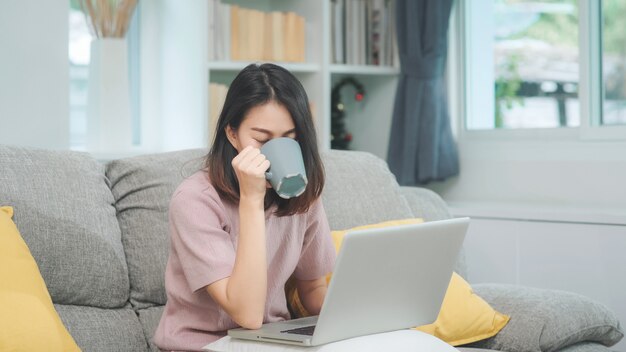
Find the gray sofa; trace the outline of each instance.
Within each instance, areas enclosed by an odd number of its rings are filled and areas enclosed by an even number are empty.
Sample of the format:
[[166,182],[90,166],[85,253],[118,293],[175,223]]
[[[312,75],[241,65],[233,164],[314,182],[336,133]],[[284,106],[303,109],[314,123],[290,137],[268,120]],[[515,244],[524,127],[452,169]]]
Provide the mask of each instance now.
[[[84,351],[139,351],[156,350],[151,340],[166,300],[163,275],[168,252],[167,212],[170,195],[179,182],[199,168],[205,150],[190,150],[101,162],[84,153],[40,150],[0,145],[0,205],[14,206],[14,219],[38,264],[56,308],[68,330]],[[514,351],[608,351],[607,345],[615,344],[623,335],[619,322],[605,307],[584,297],[567,293],[501,285],[477,285],[474,290],[499,310],[512,316],[511,322],[495,337],[462,349],[496,349]],[[383,161],[367,153],[331,151],[323,155],[327,177],[323,198],[331,229],[344,229],[359,225],[400,218],[421,217],[429,221],[451,217],[446,206],[436,194],[426,189],[399,187]],[[461,257],[456,270],[465,277],[467,273]]]

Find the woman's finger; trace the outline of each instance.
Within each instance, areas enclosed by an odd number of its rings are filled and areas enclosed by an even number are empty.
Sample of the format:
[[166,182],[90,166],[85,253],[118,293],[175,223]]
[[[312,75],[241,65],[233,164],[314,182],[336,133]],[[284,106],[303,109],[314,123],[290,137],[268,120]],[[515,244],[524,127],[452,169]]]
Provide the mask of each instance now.
[[240,168],[248,164],[250,159],[254,157],[256,155],[260,154],[260,150],[251,146],[248,146],[242,150],[233,160],[232,165],[235,167],[239,166],[238,167]]

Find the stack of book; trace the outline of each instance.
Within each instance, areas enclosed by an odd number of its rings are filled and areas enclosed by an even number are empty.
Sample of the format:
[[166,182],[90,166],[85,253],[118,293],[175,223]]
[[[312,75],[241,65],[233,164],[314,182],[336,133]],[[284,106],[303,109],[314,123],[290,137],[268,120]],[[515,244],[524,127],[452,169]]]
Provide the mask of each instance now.
[[219,0],[210,0],[209,11],[209,59],[217,61],[236,61],[240,60],[255,61],[305,62],[305,18],[293,12],[264,12],[228,4],[224,4]]
[[398,60],[395,29],[395,12],[393,0],[332,0],[331,7],[331,18],[332,62],[338,64],[389,66],[398,66]]
[[226,96],[228,90],[228,86],[220,84],[214,83],[210,83],[209,86],[209,126],[209,135],[212,136],[216,128],[218,119],[224,104]]

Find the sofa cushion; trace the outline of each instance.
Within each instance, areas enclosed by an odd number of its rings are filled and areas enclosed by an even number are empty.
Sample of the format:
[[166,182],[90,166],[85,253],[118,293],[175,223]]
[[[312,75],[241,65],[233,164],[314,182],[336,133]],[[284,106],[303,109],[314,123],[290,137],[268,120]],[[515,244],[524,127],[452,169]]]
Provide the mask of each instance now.
[[148,351],[148,346],[136,314],[130,307],[117,309],[104,309],[91,307],[64,305],[54,305],[68,330],[83,351],[121,352],[125,351],[133,352]]
[[112,196],[104,174],[104,167],[85,153],[65,151],[50,151],[0,145],[0,198],[4,204],[14,207],[14,220],[37,263],[54,303],[71,304],[104,307],[121,307],[127,302],[129,289],[128,273]]
[[137,313],[145,335],[147,341],[148,341],[150,350],[154,352],[159,352],[159,348],[154,344],[153,339],[156,329],[160,321],[161,316],[164,310],[164,306],[154,306],[147,308],[138,310]]
[[112,161],[106,165],[106,175],[110,181],[124,246],[130,279],[130,300],[135,308],[143,308],[155,305],[163,305],[167,301],[164,286],[164,273],[169,251],[168,218],[167,214],[171,194],[183,179],[201,168],[203,156],[207,150],[191,150],[140,156]]
[[495,337],[470,345],[474,347],[516,352],[521,351],[542,351],[546,352],[557,351],[568,346],[583,342],[597,342],[608,346],[612,346],[621,340],[624,334],[617,317],[603,305],[584,296],[568,292],[498,284],[476,284],[473,289],[497,310],[511,316],[510,322]]
[[457,273],[453,274],[437,319],[434,323],[417,328],[419,330],[433,335],[454,346],[482,340],[494,336],[506,326],[510,317],[499,312],[494,309],[478,295],[474,292],[471,286]]
[[13,212],[12,207],[0,207],[0,313],[0,350],[13,351],[43,350],[50,351],[79,351],[78,347],[65,328],[53,306],[52,301],[36,264],[28,248],[11,219]]
[[400,193],[399,187],[394,176],[389,170],[387,164],[381,159],[369,153],[364,152],[331,150],[322,154],[325,169],[326,181],[322,197],[331,229],[336,230],[346,229],[365,224],[369,224],[392,220],[411,218],[413,215],[406,200]]

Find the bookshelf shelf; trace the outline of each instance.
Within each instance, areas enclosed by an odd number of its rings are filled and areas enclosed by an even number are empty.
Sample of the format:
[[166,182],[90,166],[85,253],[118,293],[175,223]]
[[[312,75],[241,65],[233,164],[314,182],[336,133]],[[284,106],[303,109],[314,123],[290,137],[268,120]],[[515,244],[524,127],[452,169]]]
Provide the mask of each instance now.
[[354,65],[332,64],[330,67],[330,73],[337,74],[369,75],[397,75],[399,72],[399,68],[395,67],[383,66],[359,65]]
[[[341,77],[354,76],[364,84],[367,93],[366,102],[346,110],[345,123],[353,138],[350,148],[371,152],[385,159],[387,151],[388,135],[399,68],[396,55],[393,51],[395,47],[393,24],[390,19],[393,5],[385,0],[330,0],[312,1],[282,0],[270,1],[261,7],[257,0],[210,0],[215,4],[220,2],[228,7],[238,6],[237,13],[241,14],[241,8],[250,8],[268,14],[292,12],[304,19],[305,34],[304,39],[304,63],[274,61],[295,74],[305,87],[316,116],[316,125],[321,149],[330,149],[331,119],[331,99],[330,92],[333,86]],[[231,33],[219,28],[220,20],[209,12],[207,19],[213,23],[215,46],[208,48],[214,59],[207,60],[208,75],[211,86],[208,102],[210,119],[209,128],[214,125],[225,95],[224,91],[238,72],[250,63],[262,61],[250,60],[229,60],[229,49],[236,45]],[[247,26],[236,33],[257,33]],[[238,36],[254,47],[256,40]],[[373,30],[379,31],[377,38],[366,36]],[[219,9],[222,5],[212,5],[208,9]],[[339,18],[344,18],[345,26],[338,24]],[[236,17],[231,17],[230,25],[236,21]],[[374,65],[373,62],[380,62],[387,65]],[[216,89],[222,91],[218,95]],[[271,41],[264,44],[271,45]]]
[[[208,69],[212,71],[231,72],[237,72],[239,71],[248,65],[258,61],[209,61],[207,65]],[[314,73],[319,72],[321,68],[319,64],[313,63],[300,63],[278,62],[273,62],[287,69],[292,72],[297,73]]]

